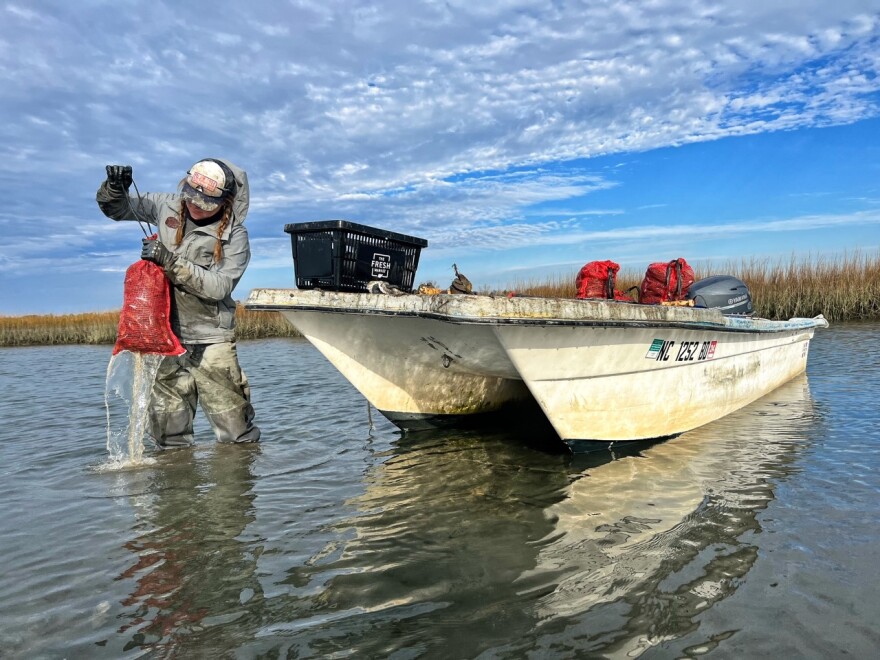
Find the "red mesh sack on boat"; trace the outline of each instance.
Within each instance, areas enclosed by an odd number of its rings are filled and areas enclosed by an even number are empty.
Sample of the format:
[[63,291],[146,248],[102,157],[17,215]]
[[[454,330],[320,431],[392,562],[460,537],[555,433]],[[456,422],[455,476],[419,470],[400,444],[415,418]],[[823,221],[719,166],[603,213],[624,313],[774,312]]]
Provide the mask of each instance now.
[[608,260],[589,262],[582,267],[576,278],[577,298],[582,299],[594,298],[605,299],[611,299],[615,297],[614,287],[616,280],[616,275],[620,267],[617,263]]
[[640,302],[648,304],[682,300],[686,298],[688,290],[695,280],[693,268],[682,258],[666,262],[659,262],[650,264],[640,286]]
[[596,261],[585,264],[579,272],[576,279],[577,299],[611,299],[621,301],[633,302],[632,298],[625,293],[615,289],[616,275],[620,268],[618,264],[612,261]]
[[113,356],[124,350],[132,352],[159,354],[173,356],[182,355],[185,351],[170,326],[170,296],[169,283],[162,268],[153,262],[140,260],[127,269],[124,282],[124,298],[118,326],[117,339],[113,351]]

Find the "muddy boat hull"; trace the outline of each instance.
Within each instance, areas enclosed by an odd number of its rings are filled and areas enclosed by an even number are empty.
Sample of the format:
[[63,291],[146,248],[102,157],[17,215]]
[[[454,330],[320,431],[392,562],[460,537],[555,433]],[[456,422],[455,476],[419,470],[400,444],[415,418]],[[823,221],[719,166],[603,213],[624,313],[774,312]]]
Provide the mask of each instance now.
[[613,442],[672,436],[711,422],[760,398],[805,370],[810,342],[816,328],[828,326],[823,318],[782,321],[725,317],[718,310],[639,305],[615,302],[455,295],[379,295],[281,289],[255,289],[245,305],[251,309],[280,311],[379,411],[402,428],[451,425],[486,414],[521,410],[535,401],[562,440],[571,444],[583,440]]

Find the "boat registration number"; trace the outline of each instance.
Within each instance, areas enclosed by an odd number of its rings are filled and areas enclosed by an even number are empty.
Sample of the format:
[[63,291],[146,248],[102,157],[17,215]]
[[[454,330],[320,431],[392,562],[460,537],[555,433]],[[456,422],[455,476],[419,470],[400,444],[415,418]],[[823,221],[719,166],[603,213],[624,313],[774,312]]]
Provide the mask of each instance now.
[[674,340],[654,339],[645,357],[647,359],[652,359],[658,361],[667,361],[671,359],[678,362],[707,360],[713,358],[717,345],[717,341],[687,341],[678,343]]

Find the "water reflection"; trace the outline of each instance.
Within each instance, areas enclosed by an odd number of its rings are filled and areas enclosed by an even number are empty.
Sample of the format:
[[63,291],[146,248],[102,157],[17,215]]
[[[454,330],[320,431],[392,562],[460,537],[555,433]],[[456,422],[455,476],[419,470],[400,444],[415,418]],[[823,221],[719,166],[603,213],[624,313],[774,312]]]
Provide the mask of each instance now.
[[536,564],[541,540],[555,527],[544,511],[561,498],[569,482],[564,455],[536,451],[510,441],[509,436],[479,432],[415,433],[375,459],[382,461],[367,470],[363,494],[346,503],[357,513],[333,524],[335,540],[303,566],[292,568],[288,578],[305,596],[282,605],[259,635],[271,648],[283,643],[302,655],[327,655],[346,651],[360,657],[386,657],[405,648],[420,654],[464,657],[507,640],[511,630],[530,629],[536,622],[528,604],[532,598],[515,584],[518,576]]
[[[392,657],[453,657],[545,655],[637,656],[657,645],[697,635],[701,614],[733,594],[757,561],[760,518],[780,482],[797,469],[797,457],[817,430],[805,376],[736,414],[667,442],[624,445],[575,457],[548,451],[543,439],[480,431],[413,434],[368,457],[359,493],[326,515],[322,549],[278,574],[270,571],[283,556],[295,557],[297,548],[277,547],[258,572],[261,540],[247,538],[256,516],[252,463],[260,448],[216,447],[207,460],[178,460],[158,467],[152,494],[139,513],[140,534],[126,546],[138,559],[118,579],[134,581],[120,628],[129,638],[128,646],[162,656],[235,650],[243,655]],[[700,650],[720,643],[727,633],[700,640]],[[290,503],[297,516],[309,513]]]
[[[3,349],[0,359],[0,413],[9,431],[0,443],[5,478],[0,483],[0,547],[5,569],[0,578],[0,656],[5,657],[552,657],[686,657],[717,647],[721,657],[874,656],[880,603],[869,579],[877,566],[878,411],[870,385],[880,372],[880,352],[869,350],[880,326],[835,326],[811,344],[810,389],[803,378],[721,421],[656,446],[622,446],[574,460],[548,451],[540,432],[526,442],[507,433],[451,432],[402,439],[379,417],[371,438],[366,429],[365,404],[307,343],[248,343],[267,441],[259,448],[218,447],[205,426],[205,443],[192,451],[159,454],[156,465],[136,470],[97,474],[91,467],[107,459],[103,445],[106,348]],[[92,429],[91,443],[72,430]],[[54,365],[51,370],[30,370],[34,363]]]
[[[303,566],[291,568],[286,581],[297,588],[298,597],[270,603],[269,622],[258,631],[260,653],[281,648],[297,655],[346,653],[377,658],[405,652],[425,657],[474,657],[484,652],[517,655],[531,651],[554,656],[584,654],[635,656],[649,648],[697,629],[699,615],[734,592],[756,560],[757,548],[749,536],[761,530],[757,515],[773,497],[777,482],[792,472],[813,420],[806,378],[802,376],[740,413],[667,442],[624,445],[574,458],[532,449],[503,435],[456,433],[420,434],[400,442],[366,473],[364,494],[347,503],[358,512],[333,524],[335,539]],[[706,649],[721,640],[706,639]]]
[[134,589],[122,602],[124,609],[119,632],[129,638],[124,650],[147,649],[159,657],[186,656],[188,652],[209,653],[213,648],[218,654],[239,644],[230,633],[236,628],[227,624],[253,616],[263,592],[256,577],[257,549],[241,537],[245,529],[255,518],[252,466],[260,451],[259,445],[236,446],[217,444],[205,461],[198,460],[191,449],[162,453],[152,479],[151,494],[136,500],[138,535],[124,545],[136,558],[135,562],[118,576],[117,580],[134,580]]
[[[536,567],[521,578],[525,581],[555,572],[560,576],[551,592],[541,597],[536,605],[542,624],[543,643],[605,655],[633,657],[658,644],[684,635],[698,628],[698,614],[734,593],[758,557],[758,548],[751,535],[762,532],[758,515],[773,498],[777,482],[794,472],[796,458],[816,429],[806,376],[801,376],[741,412],[651,448],[636,456],[586,470],[571,484],[566,497],[547,511],[557,518],[553,541],[541,550]],[[721,640],[706,639],[703,646],[707,650]]]

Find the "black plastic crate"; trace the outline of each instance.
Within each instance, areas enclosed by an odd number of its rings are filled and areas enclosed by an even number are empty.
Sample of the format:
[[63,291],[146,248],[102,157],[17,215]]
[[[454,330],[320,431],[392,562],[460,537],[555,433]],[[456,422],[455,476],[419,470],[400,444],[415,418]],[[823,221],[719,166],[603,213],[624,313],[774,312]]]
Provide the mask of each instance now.
[[300,289],[322,288],[327,290],[357,292],[366,291],[368,281],[383,280],[405,291],[411,291],[422,247],[427,247],[427,240],[342,220],[326,220],[313,222],[286,224],[284,230],[291,235],[296,285]]

